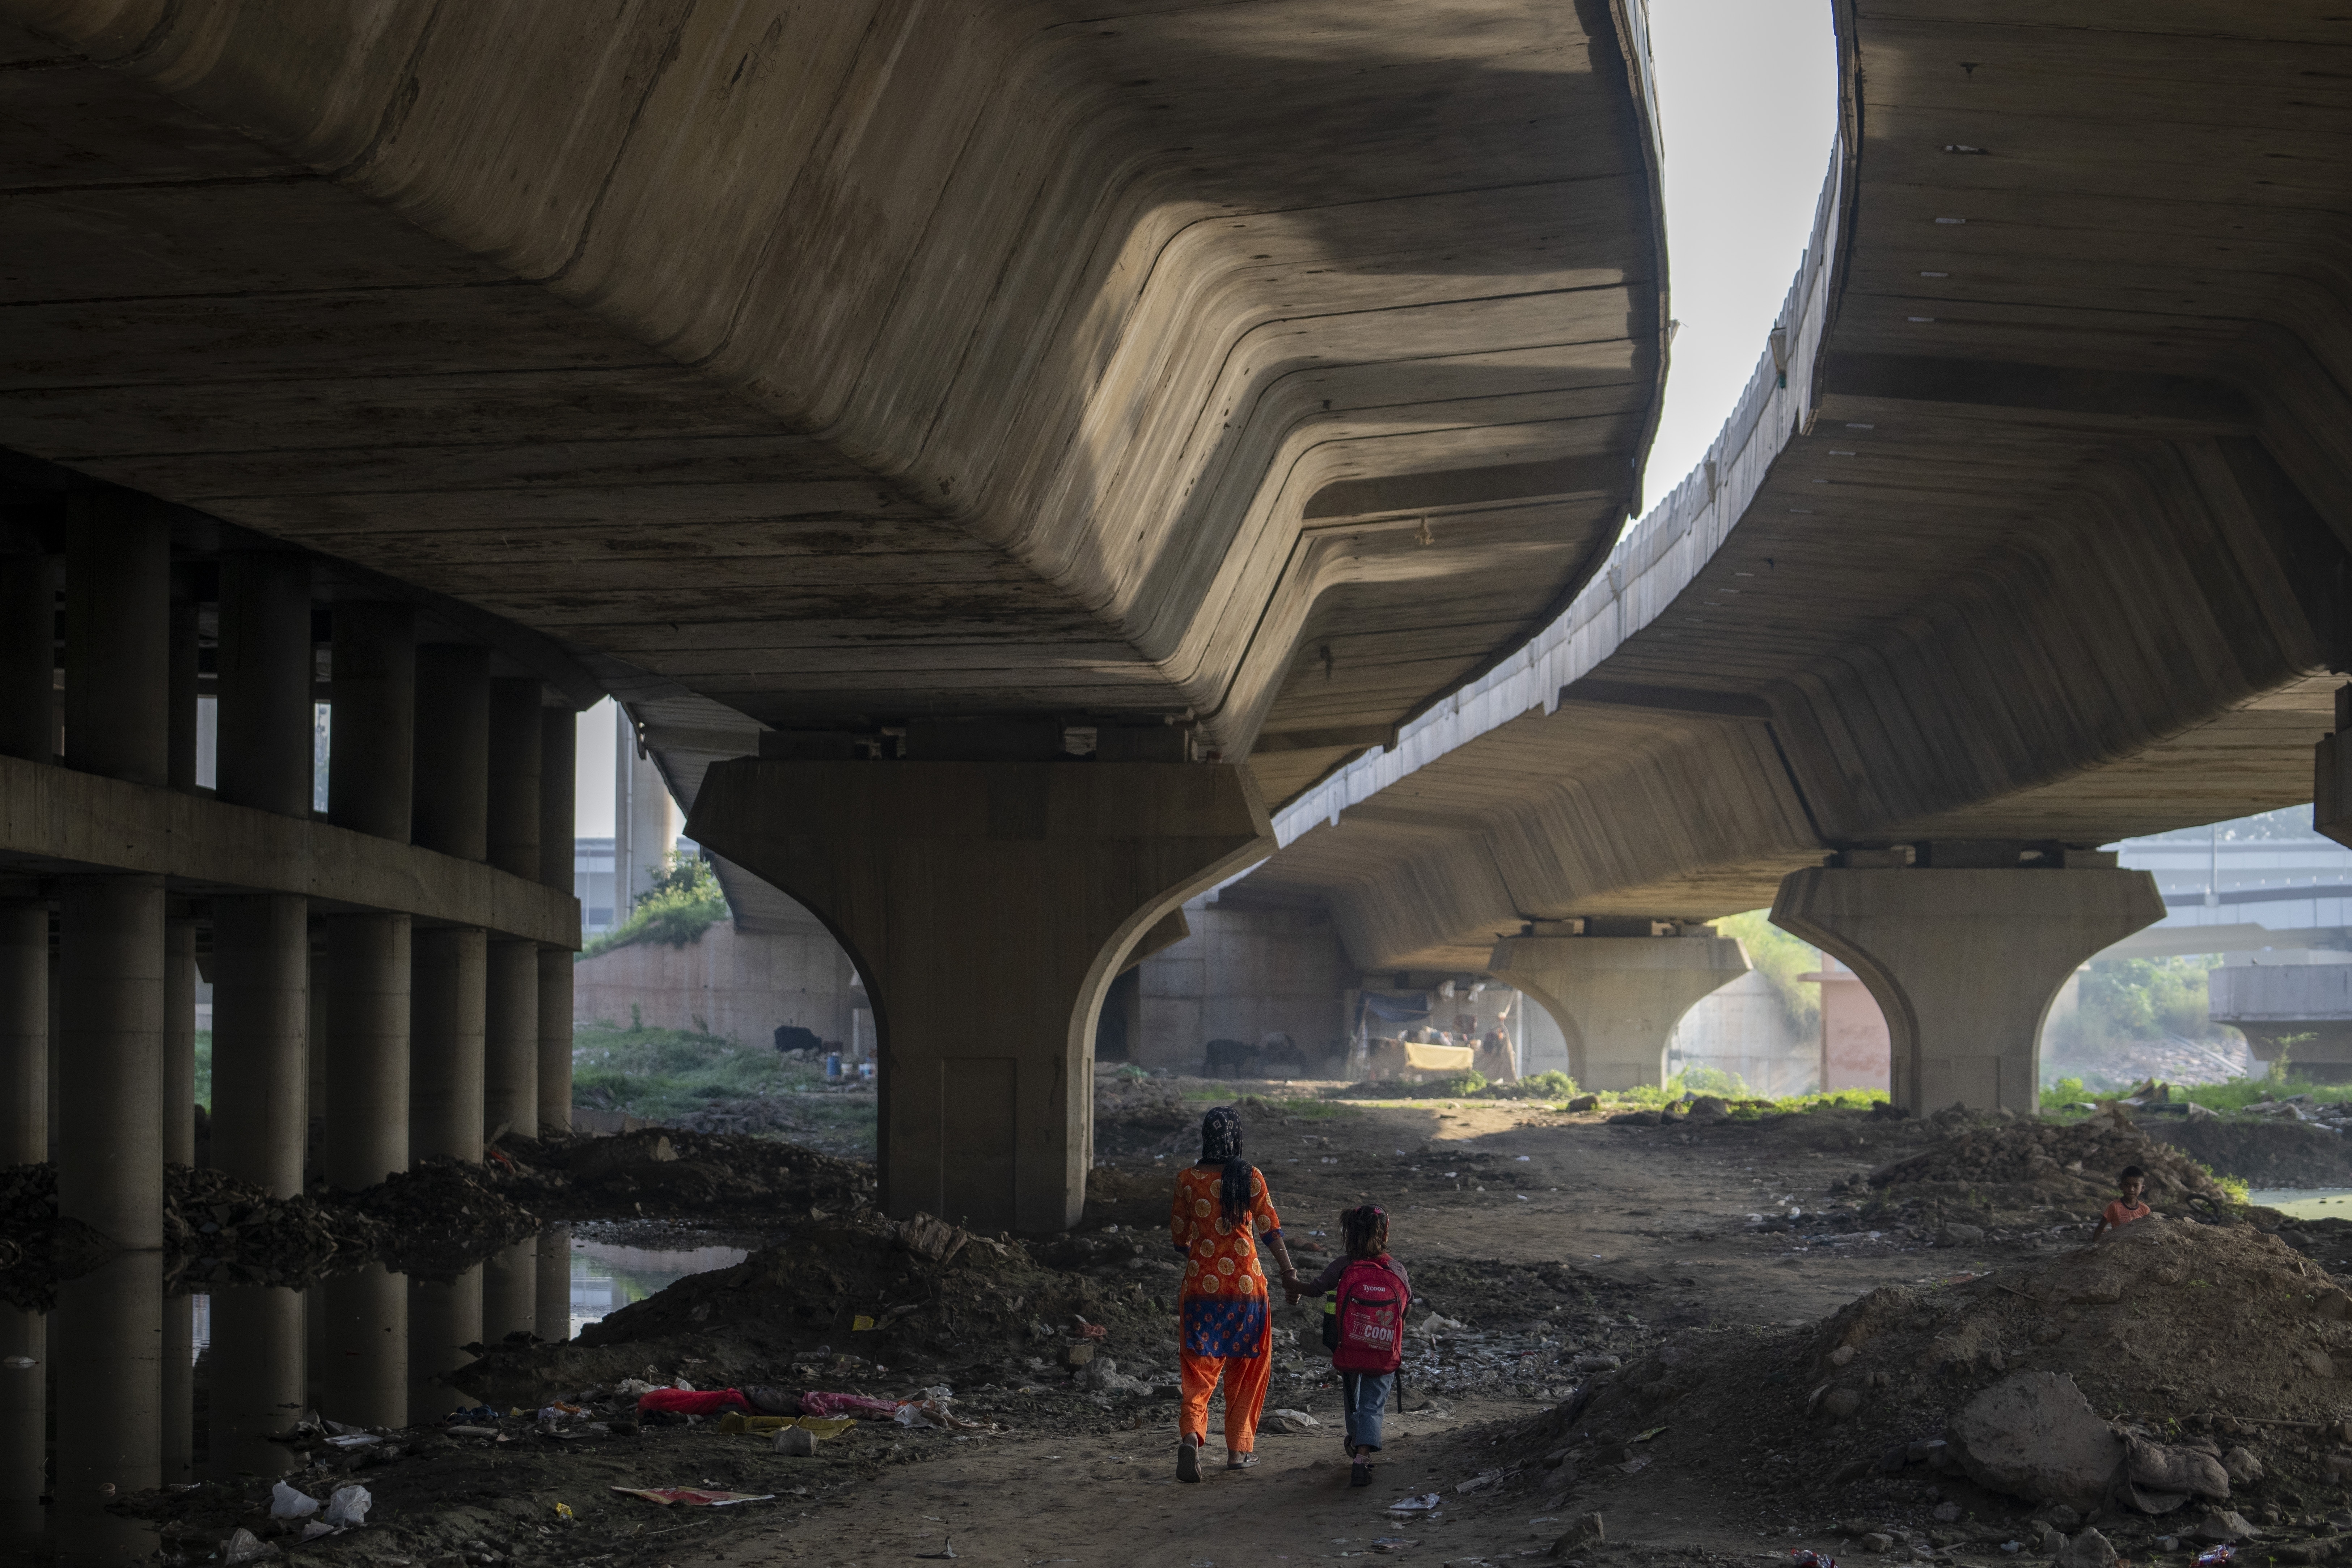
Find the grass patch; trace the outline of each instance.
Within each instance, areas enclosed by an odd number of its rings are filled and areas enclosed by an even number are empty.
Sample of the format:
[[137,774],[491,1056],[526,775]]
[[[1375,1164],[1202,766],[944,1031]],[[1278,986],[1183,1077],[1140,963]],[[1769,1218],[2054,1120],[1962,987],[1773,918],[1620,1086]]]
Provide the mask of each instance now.
[[583,960],[635,943],[654,942],[678,947],[698,940],[712,925],[730,915],[728,907],[710,864],[693,852],[673,852],[668,867],[637,900],[625,921],[588,941],[577,956]]
[[827,1092],[821,1064],[788,1059],[767,1045],[746,1046],[719,1036],[686,1030],[612,1028],[593,1024],[574,1030],[573,1101],[577,1106],[621,1112],[664,1123],[710,1106],[796,1095],[806,1096],[793,1105],[790,1126],[778,1134],[835,1152],[872,1152],[878,1118],[873,1095]]
[[[2242,1111],[2252,1104],[2299,1094],[2316,1103],[2352,1102],[2352,1083],[2312,1083],[2289,1077],[2284,1081],[2268,1077],[2231,1079],[2219,1083],[2169,1086],[2173,1101],[2188,1100],[2221,1113]],[[2122,1090],[2091,1088],[2078,1077],[2066,1077],[2042,1088],[2040,1104],[2044,1114],[2061,1118],[2086,1116],[2100,1099],[2118,1097]]]
[[194,1100],[210,1114],[212,1095],[212,1031],[208,1030],[194,1030]]

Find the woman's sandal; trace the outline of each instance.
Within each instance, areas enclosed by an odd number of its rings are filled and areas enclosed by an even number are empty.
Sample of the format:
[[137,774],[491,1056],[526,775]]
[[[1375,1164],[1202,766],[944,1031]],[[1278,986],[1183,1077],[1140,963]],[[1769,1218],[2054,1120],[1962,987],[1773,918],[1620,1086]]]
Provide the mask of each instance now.
[[1179,1481],[1196,1484],[1201,1479],[1199,1461],[1199,1447],[1188,1440],[1180,1438],[1177,1471]]
[[1226,1468],[1228,1471],[1244,1471],[1257,1467],[1259,1460],[1254,1453],[1230,1453]]

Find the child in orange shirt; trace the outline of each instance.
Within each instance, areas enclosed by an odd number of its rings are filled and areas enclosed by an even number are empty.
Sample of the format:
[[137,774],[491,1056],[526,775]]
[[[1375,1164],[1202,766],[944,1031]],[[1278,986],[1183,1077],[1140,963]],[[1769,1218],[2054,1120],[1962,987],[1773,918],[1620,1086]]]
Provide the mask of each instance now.
[[2107,1205],[2088,1245],[2095,1245],[2105,1233],[2147,1217],[2152,1209],[2141,1199],[2147,1175],[2141,1167],[2130,1165],[2122,1171],[2118,1178],[2119,1198]]

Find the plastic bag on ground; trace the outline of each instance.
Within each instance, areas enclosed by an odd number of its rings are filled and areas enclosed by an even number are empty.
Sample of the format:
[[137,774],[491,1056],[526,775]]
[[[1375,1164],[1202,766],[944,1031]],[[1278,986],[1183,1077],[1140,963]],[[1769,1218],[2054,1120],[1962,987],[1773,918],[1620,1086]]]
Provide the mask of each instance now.
[[221,1546],[222,1562],[228,1567],[278,1555],[277,1547],[257,1539],[249,1530],[240,1527]]
[[362,1526],[373,1501],[371,1494],[363,1486],[350,1484],[336,1489],[328,1500],[324,1516],[326,1522],[339,1528]]
[[315,1513],[320,1506],[318,1500],[279,1480],[272,1488],[270,1515],[276,1519],[302,1519]]

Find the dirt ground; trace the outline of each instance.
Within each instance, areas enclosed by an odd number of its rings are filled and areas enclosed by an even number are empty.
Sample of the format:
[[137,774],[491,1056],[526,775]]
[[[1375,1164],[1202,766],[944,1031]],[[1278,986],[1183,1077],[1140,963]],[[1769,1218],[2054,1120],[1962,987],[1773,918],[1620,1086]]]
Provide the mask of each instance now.
[[[296,1560],[424,1568],[553,1564],[881,1564],[930,1561],[1203,1568],[1390,1553],[1465,1568],[1543,1556],[1580,1515],[1601,1513],[1607,1540],[1561,1552],[1586,1567],[1779,1558],[1801,1546],[1851,1556],[1856,1531],[1887,1530],[1902,1559],[2006,1563],[2002,1544],[2040,1527],[2024,1505],[1904,1469],[1899,1442],[1892,1468],[1850,1458],[1868,1422],[1833,1430],[1810,1423],[1804,1374],[1857,1297],[1899,1286],[1930,1305],[1997,1270],[2060,1264],[2086,1239],[2092,1215],[2079,1180],[1987,1207],[1867,1181],[1952,1133],[1948,1125],[1847,1113],[1640,1126],[1510,1103],[1316,1102],[1282,1084],[1237,1084],[1226,1094],[1256,1092],[1248,1134],[1303,1269],[1318,1266],[1340,1207],[1370,1198],[1391,1211],[1393,1252],[1413,1270],[1416,1322],[1430,1311],[1451,1322],[1416,1339],[1371,1490],[1349,1489],[1335,1383],[1304,1309],[1286,1312],[1268,1408],[1300,1412],[1317,1427],[1260,1433],[1258,1469],[1183,1487],[1174,1478],[1174,1264],[1161,1259],[1171,1154],[1149,1106],[1108,1127],[1081,1230],[1027,1249],[975,1238],[971,1256],[937,1270],[879,1248],[863,1272],[843,1261],[856,1239],[837,1218],[733,1271],[688,1280],[562,1345],[493,1357],[473,1382],[502,1417],[497,1437],[403,1434],[399,1455],[360,1461],[378,1505],[367,1530],[288,1550]],[[943,1384],[982,1431],[921,1431],[868,1423],[792,1458],[760,1436],[632,1420],[622,1375],[908,1396]],[[172,1499],[167,1538],[189,1562],[263,1490],[207,1487]],[[619,1486],[719,1486],[776,1498],[720,1511],[659,1507],[610,1491]],[[523,1415],[530,1402],[593,1390],[613,1419],[551,1437]],[[1065,1366],[1073,1311],[1109,1329],[1099,1347],[1126,1385]],[[2260,1503],[2287,1527],[2344,1491],[2301,1482]],[[787,1313],[761,1294],[804,1265],[830,1281]],[[1722,1397],[1669,1375],[1696,1353],[1722,1383]],[[1391,1517],[1388,1503],[1439,1491],[1435,1512]],[[1657,1431],[1633,1431],[1633,1412],[1672,1396]],[[295,1479],[318,1497],[344,1477],[319,1469]],[[1578,1418],[1587,1403],[1628,1430]],[[854,1330],[851,1316],[879,1314],[882,1330]],[[2305,1270],[2281,1240],[2253,1237]]]

